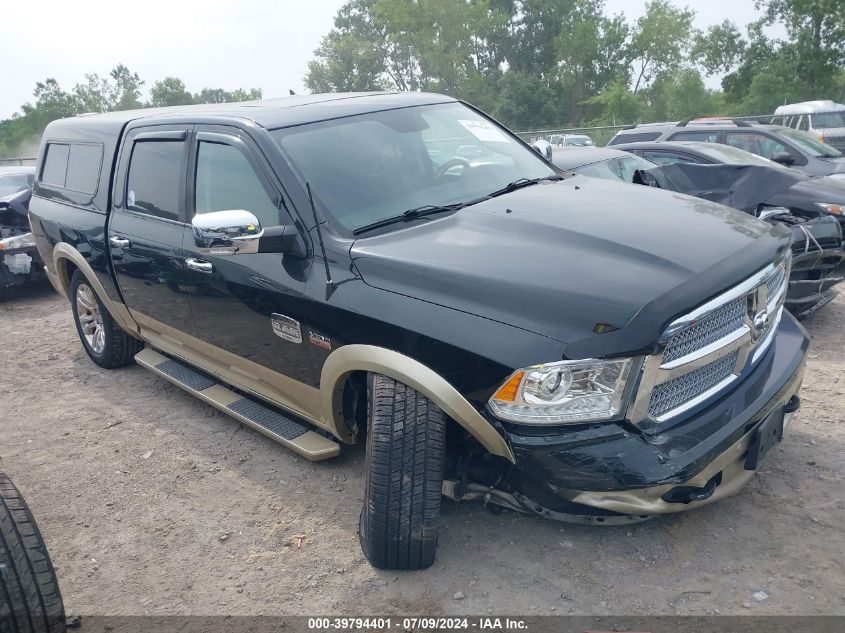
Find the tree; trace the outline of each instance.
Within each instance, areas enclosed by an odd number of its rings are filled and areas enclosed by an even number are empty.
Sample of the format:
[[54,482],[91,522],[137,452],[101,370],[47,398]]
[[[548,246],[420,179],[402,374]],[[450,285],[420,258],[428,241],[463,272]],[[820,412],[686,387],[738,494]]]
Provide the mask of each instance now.
[[130,71],[126,66],[121,63],[116,66],[109,74],[114,83],[115,89],[114,103],[111,109],[116,110],[121,110],[136,109],[142,107],[140,100],[141,93],[141,89],[145,82],[141,80],[138,74]]
[[153,85],[151,92],[150,106],[157,107],[193,104],[193,98],[190,92],[188,92],[183,81],[175,77],[167,77],[162,80],[156,81]]
[[639,18],[631,44],[631,56],[635,69],[634,93],[652,81],[660,74],[679,67],[686,61],[688,51],[692,38],[692,21],[695,14],[688,9],[678,9],[667,0],[651,0],[646,6],[646,13]]
[[231,91],[227,91],[221,88],[203,88],[199,93],[195,93],[192,98],[193,103],[226,103],[259,100],[262,96],[262,90],[253,88],[248,90],[238,89]]

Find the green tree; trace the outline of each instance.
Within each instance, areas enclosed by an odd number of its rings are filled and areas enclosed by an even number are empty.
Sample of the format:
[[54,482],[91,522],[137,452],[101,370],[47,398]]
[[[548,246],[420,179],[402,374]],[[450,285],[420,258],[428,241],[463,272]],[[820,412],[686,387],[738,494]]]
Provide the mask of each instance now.
[[638,19],[636,27],[630,47],[630,53],[634,67],[634,80],[633,93],[648,84],[661,74],[680,67],[686,60],[693,37],[692,23],[695,13],[687,8],[681,9],[677,8],[668,0],[651,0],[647,3],[645,14]]
[[114,83],[115,90],[113,110],[124,110],[141,108],[142,104],[140,100],[142,86],[146,83],[141,80],[138,74],[130,71],[125,65],[121,63],[116,66],[110,73],[110,77]]
[[156,81],[153,85],[150,95],[151,96],[149,105],[155,107],[185,105],[193,103],[193,96],[187,90],[184,83],[181,79],[174,77],[165,77],[164,79]]

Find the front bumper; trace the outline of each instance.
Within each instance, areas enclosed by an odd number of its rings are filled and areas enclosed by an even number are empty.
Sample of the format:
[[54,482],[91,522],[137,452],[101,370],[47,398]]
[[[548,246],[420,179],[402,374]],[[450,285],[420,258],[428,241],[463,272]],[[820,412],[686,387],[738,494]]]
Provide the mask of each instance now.
[[[521,497],[550,512],[580,514],[585,509],[596,509],[614,514],[643,516],[681,511],[716,501],[733,494],[746,483],[754,471],[746,469],[746,452],[757,428],[769,415],[786,406],[798,392],[802,381],[809,336],[794,318],[784,313],[772,346],[751,373],[703,411],[678,423],[670,422],[647,433],[627,423],[597,425],[575,429],[558,428],[555,435],[528,435],[509,428],[509,438],[516,460],[518,490]],[[673,490],[680,488],[702,490],[701,499],[674,500]]]

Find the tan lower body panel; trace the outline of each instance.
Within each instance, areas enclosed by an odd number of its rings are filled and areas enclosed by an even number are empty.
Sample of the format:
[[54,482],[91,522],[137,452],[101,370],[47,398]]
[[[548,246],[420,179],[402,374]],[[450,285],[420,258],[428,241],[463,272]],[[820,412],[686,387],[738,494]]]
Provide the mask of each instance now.
[[[757,471],[744,469],[746,451],[755,431],[752,430],[695,476],[686,482],[657,486],[649,488],[624,491],[596,492],[590,491],[559,490],[559,494],[575,502],[590,506],[630,515],[641,515],[664,514],[682,512],[713,503],[737,493]],[[720,471],[723,479],[709,498],[688,503],[668,503],[661,498],[668,491],[679,486],[702,487]],[[784,425],[786,427],[793,414],[785,414]]]
[[[145,348],[134,357],[137,363],[169,381],[235,419],[278,442],[309,460],[316,461],[336,457],[340,452],[339,444],[318,434],[311,430],[306,430],[295,437],[286,437],[232,407],[246,398],[220,384],[212,384],[200,389],[195,389],[162,370],[161,366],[172,360],[150,348]],[[256,401],[252,401],[255,407],[262,407],[272,414],[272,411]]]

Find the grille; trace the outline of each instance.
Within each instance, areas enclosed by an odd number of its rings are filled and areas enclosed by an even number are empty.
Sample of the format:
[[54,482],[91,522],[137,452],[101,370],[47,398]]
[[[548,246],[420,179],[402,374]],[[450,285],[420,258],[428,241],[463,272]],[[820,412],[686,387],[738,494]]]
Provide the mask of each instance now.
[[775,269],[766,281],[767,287],[767,294],[768,300],[777,295],[780,291],[785,281],[785,267],[780,266]]
[[649,416],[657,418],[697,397],[732,375],[740,350],[735,350],[725,356],[679,377],[656,386],[652,393],[648,410]]
[[704,317],[693,325],[672,337],[668,343],[663,356],[662,363],[667,363],[683,357],[700,349],[728,335],[742,327],[746,301],[745,297],[740,297]]

